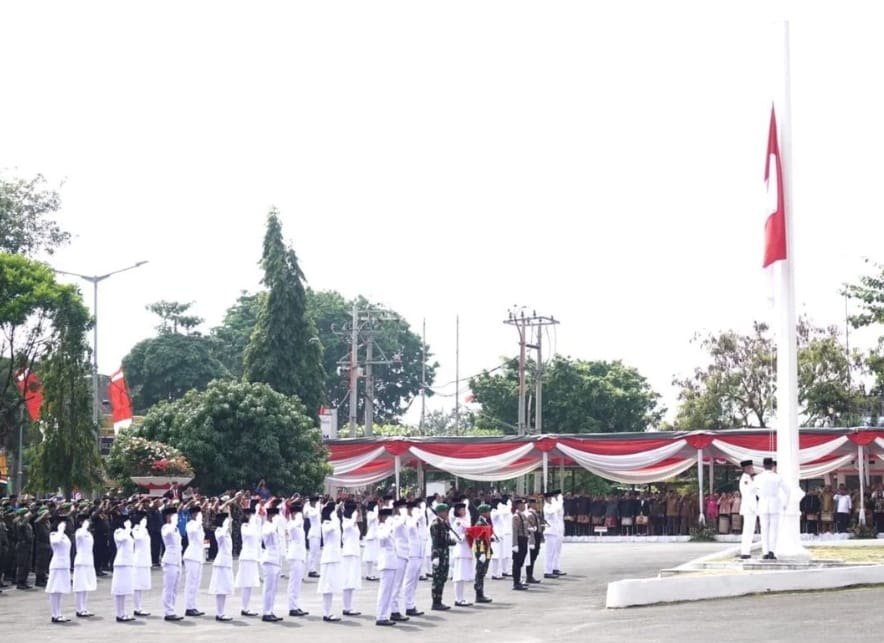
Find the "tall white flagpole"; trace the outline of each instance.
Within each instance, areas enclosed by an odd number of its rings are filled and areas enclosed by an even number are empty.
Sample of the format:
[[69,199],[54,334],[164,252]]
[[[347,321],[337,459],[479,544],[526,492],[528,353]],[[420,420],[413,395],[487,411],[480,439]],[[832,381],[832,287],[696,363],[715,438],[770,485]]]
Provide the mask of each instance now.
[[810,555],[800,542],[800,516],[799,503],[804,494],[799,485],[800,462],[799,454],[798,399],[798,370],[794,272],[795,251],[793,229],[792,143],[790,69],[790,41],[789,22],[785,20],[783,30],[784,74],[783,101],[781,108],[776,110],[778,117],[779,146],[783,175],[783,185],[777,188],[783,190],[785,213],[786,259],[775,264],[779,276],[778,297],[777,394],[777,470],[790,490],[790,497],[781,520],[775,552],[780,560],[809,560]]

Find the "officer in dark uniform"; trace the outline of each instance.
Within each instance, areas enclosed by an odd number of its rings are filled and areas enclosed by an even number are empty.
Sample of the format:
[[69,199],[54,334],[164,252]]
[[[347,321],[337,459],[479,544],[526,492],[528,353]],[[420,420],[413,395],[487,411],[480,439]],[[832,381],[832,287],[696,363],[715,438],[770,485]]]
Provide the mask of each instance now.
[[[474,550],[476,558],[476,566],[474,586],[476,594],[476,603],[491,603],[493,600],[484,595],[484,580],[493,554],[492,547],[491,538],[484,539],[480,538],[474,542]],[[476,522],[476,526],[484,526],[491,527],[491,520],[490,518],[491,506],[487,504],[481,504],[476,508],[478,515]]]
[[27,508],[23,507],[18,509],[16,523],[16,548],[15,552],[16,572],[16,588],[22,590],[28,590],[33,588],[27,582],[31,567],[33,546],[34,546],[34,532],[30,521],[31,517],[30,511]]
[[10,583],[15,582],[16,570],[15,558],[16,540],[16,528],[15,521],[16,517],[15,508],[11,498],[10,498],[3,520],[5,524],[7,532],[8,544],[5,559],[0,561],[0,570],[6,581]]
[[52,551],[49,537],[50,533],[50,515],[49,508],[45,506],[37,510],[37,514],[33,521],[34,560],[35,582],[35,586],[40,587],[45,587],[47,583],[49,571],[49,565],[52,555]]
[[442,503],[435,506],[436,518],[430,526],[431,544],[431,558],[433,567],[432,588],[432,610],[447,610],[451,607],[442,603],[442,597],[449,570],[449,547],[454,544],[450,537],[450,527],[448,521],[449,505]]
[[9,548],[9,544],[8,529],[5,520],[5,516],[8,509],[8,504],[0,505],[0,588],[8,587],[7,583],[3,582],[3,576],[6,569],[6,560]]
[[535,563],[540,551],[541,544],[543,541],[543,521],[542,517],[538,512],[536,498],[530,497],[526,500],[529,510],[526,514],[526,521],[528,525],[529,535],[529,553],[528,562],[525,567],[526,569],[526,582],[532,584],[538,584],[541,582],[534,575],[534,569]]

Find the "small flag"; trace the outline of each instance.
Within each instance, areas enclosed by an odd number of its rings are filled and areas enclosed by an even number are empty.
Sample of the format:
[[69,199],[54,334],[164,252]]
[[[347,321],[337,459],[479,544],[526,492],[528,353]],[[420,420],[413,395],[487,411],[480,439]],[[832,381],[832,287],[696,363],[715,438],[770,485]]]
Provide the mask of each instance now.
[[[766,268],[776,261],[785,260],[787,256],[786,237],[786,218],[783,185],[783,171],[778,139],[777,124],[773,105],[772,104],[765,174],[769,207],[766,212],[767,216],[765,224],[765,242],[763,267]],[[772,163],[774,168],[774,177],[770,176]]]
[[19,371],[17,376],[18,386],[23,397],[29,413],[33,421],[39,420],[43,398],[42,385],[36,375],[32,372]]
[[131,425],[133,417],[131,399],[126,384],[122,367],[120,367],[111,377],[110,383],[108,388],[109,398],[111,406],[115,434]]

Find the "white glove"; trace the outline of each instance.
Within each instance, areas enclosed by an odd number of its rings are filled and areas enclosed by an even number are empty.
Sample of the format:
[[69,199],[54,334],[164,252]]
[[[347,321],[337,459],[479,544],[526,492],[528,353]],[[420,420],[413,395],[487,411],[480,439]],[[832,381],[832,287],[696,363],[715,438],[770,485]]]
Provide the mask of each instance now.
[[231,524],[231,520],[228,516],[228,518],[225,518],[222,524],[222,529],[229,530]]
[[142,518],[139,523],[142,528],[146,528],[147,526],[147,518]]
[[124,527],[126,530],[130,530],[132,526],[131,521],[127,519],[127,520],[124,521]]
[[515,553],[519,552],[518,551],[518,547],[517,546],[513,546],[512,548],[512,552]]
[[478,560],[479,560],[480,563],[484,563],[486,561],[486,557],[483,553],[482,555],[480,555]]
[[88,530],[90,523],[91,522],[87,519],[82,522],[82,527],[83,529]]
[[432,562],[432,566],[435,568],[439,566],[440,562],[439,558],[433,558],[431,562]]
[[66,530],[66,523],[67,522],[63,521],[58,524],[57,528],[57,532],[61,534],[64,534]]
[[195,520],[198,524],[202,524],[203,520],[203,516],[202,512],[198,512],[195,518]]

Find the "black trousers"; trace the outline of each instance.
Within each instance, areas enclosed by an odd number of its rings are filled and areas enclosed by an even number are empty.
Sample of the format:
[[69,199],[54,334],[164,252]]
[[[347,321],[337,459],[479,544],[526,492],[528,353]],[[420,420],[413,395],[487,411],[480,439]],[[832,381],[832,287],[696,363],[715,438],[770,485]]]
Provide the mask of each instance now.
[[161,558],[163,547],[161,533],[150,531],[149,533],[151,544],[151,558],[153,566],[159,566],[161,562]]
[[850,514],[848,513],[835,513],[836,523],[836,529],[838,533],[845,533],[848,527]]
[[110,553],[107,538],[102,536],[96,536],[93,545],[93,559],[96,572],[100,572],[109,568],[110,562]]
[[526,578],[530,580],[534,580],[534,570],[535,562],[539,554],[540,548],[539,543],[536,547],[529,550],[529,563],[526,567]]
[[513,554],[512,561],[512,573],[514,586],[521,584],[521,570],[528,553],[528,537],[516,537],[515,542],[518,550]]

